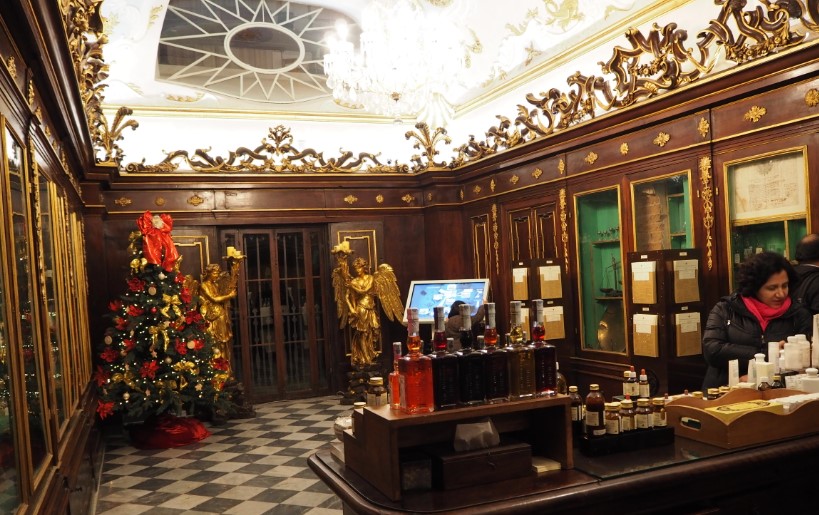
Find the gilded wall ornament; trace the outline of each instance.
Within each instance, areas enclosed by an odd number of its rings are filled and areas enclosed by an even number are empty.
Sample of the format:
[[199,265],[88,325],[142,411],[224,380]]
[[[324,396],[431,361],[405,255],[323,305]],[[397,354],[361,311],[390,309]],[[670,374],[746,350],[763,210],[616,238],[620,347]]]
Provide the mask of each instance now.
[[559,191],[559,199],[561,230],[561,240],[563,244],[564,260],[567,272],[569,269],[569,259],[568,244],[569,240],[568,229],[568,218],[566,196],[566,189],[562,187]]
[[401,197],[401,198],[405,203],[409,205],[415,202],[415,197],[408,193]]
[[746,112],[744,116],[744,120],[749,121],[755,123],[759,121],[767,112],[767,108],[754,105]]
[[187,201],[187,203],[195,207],[200,205],[206,200],[195,193],[194,195],[190,197]]
[[432,202],[433,198],[433,194],[430,192],[428,192],[426,196],[427,203],[428,202]]
[[463,201],[465,197],[465,193],[463,188],[462,187],[459,191],[459,198],[462,202]]
[[358,198],[353,195],[349,195],[343,198],[343,200],[347,203],[351,205],[352,205],[358,201]]
[[17,78],[17,69],[15,60],[14,56],[9,56],[5,62],[7,70],[12,78],[15,79]]
[[656,138],[653,141],[654,144],[662,148],[663,147],[670,141],[670,135],[666,133],[662,132],[660,132]]
[[535,168],[532,172],[532,176],[535,180],[539,179],[543,172],[540,168]]
[[494,193],[496,188],[496,183],[493,177],[490,181],[490,191]]
[[159,196],[157,197],[156,197],[154,202],[156,206],[160,207],[165,205],[166,201],[164,197]]
[[598,158],[597,154],[593,152],[589,152],[589,153],[584,159],[584,160],[587,164],[592,165],[595,163]]
[[493,245],[495,253],[496,273],[500,275],[500,268],[499,249],[500,245],[499,240],[498,209],[497,204],[493,204],[491,209],[492,215]]
[[704,138],[708,135],[710,128],[710,124],[706,118],[702,117],[699,121],[697,129],[701,137]]
[[620,145],[620,151],[621,155],[625,156],[626,155],[629,153],[629,145],[625,142]]
[[808,107],[814,107],[819,105],[819,91],[815,87],[806,92],[805,98],[805,102]]
[[564,159],[561,158],[558,163],[558,171],[560,175],[564,174],[566,170],[566,165]]
[[38,120],[42,122],[43,118],[42,111],[42,107],[40,106],[38,106],[35,111],[35,113],[34,113]]
[[516,185],[519,181],[520,178],[516,175],[514,174],[509,178],[509,182],[513,185]]
[[376,196],[375,199],[378,204],[382,204],[384,201],[384,196],[380,194]]
[[36,97],[33,79],[30,79],[28,83],[28,94],[27,98],[29,106],[33,106]]
[[448,165],[444,162],[435,162],[434,157],[440,153],[435,147],[442,142],[447,145],[451,143],[451,138],[447,135],[446,130],[440,127],[431,132],[427,123],[420,122],[415,125],[416,131],[409,131],[404,134],[407,140],[414,139],[413,148],[420,150],[423,149],[420,155],[413,155],[410,161],[414,162],[418,171],[430,169],[445,169]]
[[121,207],[125,207],[131,204],[132,202],[131,198],[125,197],[124,196],[119,198],[114,201],[115,204]]
[[714,224],[714,218],[713,209],[714,209],[713,198],[711,164],[711,159],[708,155],[700,158],[699,166],[701,186],[700,197],[702,201],[703,217],[703,225],[705,229],[707,266],[710,271],[713,266],[713,241],[711,232]]
[[482,191],[482,188],[479,186],[481,185],[475,185],[473,188],[473,193],[477,195],[478,194]]

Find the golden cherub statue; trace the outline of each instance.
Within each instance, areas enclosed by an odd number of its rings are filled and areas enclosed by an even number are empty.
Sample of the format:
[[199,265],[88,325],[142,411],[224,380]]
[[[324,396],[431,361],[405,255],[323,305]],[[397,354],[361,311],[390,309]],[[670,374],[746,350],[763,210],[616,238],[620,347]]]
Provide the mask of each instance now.
[[380,320],[378,310],[378,303],[390,320],[402,320],[403,307],[393,268],[387,264],[381,264],[374,273],[370,274],[368,261],[360,257],[356,258],[352,264],[355,276],[350,275],[348,258],[353,252],[346,241],[334,247],[331,253],[336,257],[338,265],[333,271],[332,276],[338,315],[340,320],[340,328],[350,325],[352,332],[350,347],[351,362],[354,366],[371,364],[381,351],[381,344]]

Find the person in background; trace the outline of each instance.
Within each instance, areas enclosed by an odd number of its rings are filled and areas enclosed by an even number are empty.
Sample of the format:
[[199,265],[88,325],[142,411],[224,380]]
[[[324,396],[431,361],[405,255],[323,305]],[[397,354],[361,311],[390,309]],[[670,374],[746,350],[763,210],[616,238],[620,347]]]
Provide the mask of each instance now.
[[782,346],[788,336],[802,333],[807,334],[811,326],[811,314],[802,304],[793,301],[791,296],[798,281],[796,271],[783,256],[772,252],[763,252],[752,256],[740,265],[738,275],[738,287],[736,292],[718,301],[709,314],[702,340],[703,355],[708,366],[703,384],[703,390],[728,384],[728,361],[739,359],[740,381],[744,380],[749,360],[757,353],[767,353],[767,342],[778,341]]
[[[454,350],[458,350],[461,348],[460,341],[461,315],[460,315],[459,306],[465,304],[465,301],[455,300],[452,305],[445,324],[445,334],[447,338],[454,338]],[[473,328],[484,318],[484,305],[482,304],[478,309],[475,314],[471,316],[471,320]]]
[[798,263],[794,268],[799,278],[799,284],[794,293],[794,298],[805,306],[814,315],[819,313],[819,235],[814,233],[807,235],[801,239],[796,248],[795,258]]

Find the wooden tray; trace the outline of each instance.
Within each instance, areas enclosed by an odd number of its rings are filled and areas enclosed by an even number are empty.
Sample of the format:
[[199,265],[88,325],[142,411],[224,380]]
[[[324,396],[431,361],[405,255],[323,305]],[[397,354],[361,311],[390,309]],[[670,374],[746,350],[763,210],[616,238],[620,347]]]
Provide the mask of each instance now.
[[753,400],[769,400],[804,393],[798,390],[778,389],[761,392],[751,389],[738,389],[728,393],[716,400],[705,400],[692,397],[686,397],[673,400],[666,405],[669,426],[674,427],[675,435],[730,449],[751,446],[819,432],[819,400],[803,404],[788,414],[780,414],[764,411],[753,411],[740,415],[729,422],[706,411],[705,408]]

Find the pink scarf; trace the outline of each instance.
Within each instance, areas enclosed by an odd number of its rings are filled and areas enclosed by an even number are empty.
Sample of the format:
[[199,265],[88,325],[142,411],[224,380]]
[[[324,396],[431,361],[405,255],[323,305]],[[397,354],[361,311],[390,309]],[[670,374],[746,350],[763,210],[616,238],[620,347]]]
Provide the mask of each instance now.
[[785,313],[788,310],[792,303],[791,298],[787,297],[780,308],[773,308],[765,304],[753,297],[740,296],[745,306],[756,318],[759,322],[763,332],[763,334],[768,324],[771,320],[779,317]]

